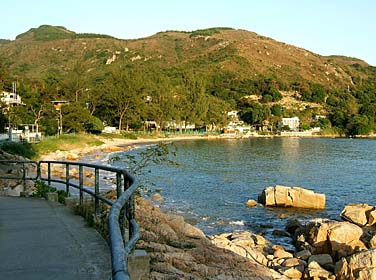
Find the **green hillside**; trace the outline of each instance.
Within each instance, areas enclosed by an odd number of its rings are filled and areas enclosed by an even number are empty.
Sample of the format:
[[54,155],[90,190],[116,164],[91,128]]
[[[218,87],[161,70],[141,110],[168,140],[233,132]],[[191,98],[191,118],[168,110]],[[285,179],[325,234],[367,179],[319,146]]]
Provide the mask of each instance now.
[[[188,32],[173,31],[161,32],[149,37],[135,40],[121,40],[106,35],[94,34],[78,34],[63,27],[43,25],[19,35],[14,41],[0,40],[1,75],[0,84],[4,89],[9,89],[12,81],[16,79],[19,83],[20,94],[26,97],[34,92],[41,94],[44,99],[63,98],[70,100],[71,114],[78,95],[86,95],[85,103],[101,100],[88,114],[110,124],[117,125],[121,122],[120,111],[110,110],[114,99],[105,101],[101,94],[113,92],[120,89],[111,88],[110,83],[116,80],[136,96],[140,97],[162,94],[169,90],[175,101],[190,103],[196,98],[203,101],[202,106],[212,104],[210,110],[203,110],[206,116],[200,116],[198,107],[194,117],[186,113],[173,113],[171,108],[154,108],[161,111],[157,117],[155,112],[133,113],[132,117],[127,117],[126,127],[137,128],[143,119],[185,120],[200,125],[219,124],[225,122],[216,110],[220,108],[239,109],[246,121],[255,124],[260,124],[264,121],[276,122],[281,116],[299,115],[308,126],[317,125],[312,122],[315,115],[327,115],[329,122],[320,126],[335,127],[347,134],[369,133],[374,130],[375,109],[376,68],[359,59],[340,56],[321,56],[304,49],[277,41],[248,31],[229,28],[213,28]],[[362,131],[356,131],[359,123],[366,128]],[[171,106],[179,107],[178,103],[174,105],[170,99]],[[73,129],[84,129],[83,125]]]

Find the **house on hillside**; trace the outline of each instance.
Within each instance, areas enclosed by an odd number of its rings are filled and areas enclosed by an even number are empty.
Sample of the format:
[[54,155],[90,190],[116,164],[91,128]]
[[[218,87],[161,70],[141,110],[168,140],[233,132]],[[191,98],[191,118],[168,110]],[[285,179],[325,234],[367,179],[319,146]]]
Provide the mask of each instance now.
[[290,118],[282,118],[281,121],[280,125],[282,128],[285,127],[289,127],[290,131],[298,131],[300,126],[300,121],[299,117],[294,117]]
[[239,118],[238,111],[230,111],[228,112],[227,113],[227,117],[229,121],[228,126],[231,127],[241,126],[244,125],[244,122]]
[[[2,92],[0,95],[0,100],[2,104],[5,104],[7,108],[8,107],[11,106],[15,106],[24,105],[24,103],[22,103],[21,97],[16,93],[3,91]],[[0,105],[0,107],[2,107],[1,103]]]

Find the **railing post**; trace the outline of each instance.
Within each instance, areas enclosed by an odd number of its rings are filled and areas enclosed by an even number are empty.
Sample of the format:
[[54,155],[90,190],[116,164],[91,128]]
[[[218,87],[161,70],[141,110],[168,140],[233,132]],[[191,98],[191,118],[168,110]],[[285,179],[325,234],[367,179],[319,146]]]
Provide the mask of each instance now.
[[[131,239],[134,234],[134,231],[131,221],[134,217],[135,216],[134,211],[134,195],[132,194],[129,199],[125,204],[126,214],[125,212],[128,223],[128,227],[129,227],[128,231],[129,233],[129,237],[127,238]],[[129,181],[125,174],[124,175],[124,190],[127,190],[130,186]]]
[[69,190],[70,192],[69,188],[70,174],[70,172],[69,167],[70,169],[69,163],[66,163],[65,167],[66,169],[66,192],[69,196]]
[[95,216],[97,217],[99,213],[99,201],[98,197],[99,193],[99,169],[97,168],[95,168],[95,187],[94,185],[95,189]]
[[81,165],[79,165],[79,194],[80,204],[82,207],[83,203],[83,166]]
[[120,197],[123,191],[122,186],[122,180],[121,175],[118,171],[116,174],[116,182],[117,198],[119,198]]
[[23,178],[22,176],[23,184],[23,192],[26,192],[26,171],[25,164],[26,163],[22,162]]
[[51,177],[51,164],[52,163],[48,162],[48,193],[50,191]]
[[37,162],[37,173],[36,180],[41,179],[41,163],[39,162]]
[[[121,233],[123,240],[125,246],[126,239],[127,240],[128,240],[125,234],[125,226],[126,212],[123,210],[125,209],[121,209],[119,217],[120,220],[119,221]],[[117,198],[119,198],[121,195],[123,191],[122,184],[122,174],[118,172],[116,174]]]

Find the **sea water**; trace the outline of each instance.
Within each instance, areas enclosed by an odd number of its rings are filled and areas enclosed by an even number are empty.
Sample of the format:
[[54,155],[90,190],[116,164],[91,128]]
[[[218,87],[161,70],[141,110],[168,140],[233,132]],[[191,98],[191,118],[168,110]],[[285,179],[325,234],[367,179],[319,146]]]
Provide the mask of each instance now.
[[[178,153],[172,158],[178,165],[152,165],[146,168],[144,174],[138,175],[137,182],[144,182],[148,180],[154,184],[147,186],[152,191],[159,191],[165,200],[160,206],[167,210],[185,216],[187,220],[208,234],[246,230],[264,234],[277,243],[286,243],[284,239],[274,237],[272,233],[275,229],[283,230],[287,220],[281,218],[282,214],[288,218],[295,218],[303,222],[317,217],[322,218],[340,219],[340,214],[344,206],[350,203],[366,203],[376,206],[376,140],[372,139],[287,138],[252,138],[248,139],[234,139],[192,140],[174,142]],[[245,204],[248,199],[256,199],[266,186],[278,185],[299,186],[326,195],[326,210],[307,210],[287,208],[266,208],[260,205],[249,209]]]

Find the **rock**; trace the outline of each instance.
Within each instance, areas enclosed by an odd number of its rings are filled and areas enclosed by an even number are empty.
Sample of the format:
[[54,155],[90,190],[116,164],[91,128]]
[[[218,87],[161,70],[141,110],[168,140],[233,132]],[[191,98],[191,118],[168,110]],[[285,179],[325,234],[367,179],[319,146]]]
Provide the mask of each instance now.
[[258,203],[254,200],[251,199],[246,202],[246,206],[252,208],[250,207],[255,207],[257,204]]
[[312,247],[312,254],[329,254],[337,259],[341,258],[343,256],[347,256],[357,251],[366,249],[366,247],[360,239],[364,231],[357,225],[347,222],[327,221],[318,219],[306,224],[304,231],[305,239]]
[[300,259],[305,260],[310,259],[308,258],[312,255],[310,251],[306,249],[305,249],[303,250],[302,250],[296,253],[295,256]]
[[79,155],[78,155],[74,153],[69,153],[65,156],[66,160],[71,161],[75,161],[79,159]]
[[302,276],[303,275],[301,271],[298,269],[294,267],[283,267],[277,271],[288,277],[294,279],[300,279]]
[[184,228],[183,226],[182,233],[186,236],[192,238],[204,238],[205,236],[205,234],[199,229],[193,226],[188,223],[184,223]]
[[361,235],[362,237],[363,232],[362,228],[356,225],[346,222],[338,222],[332,225],[331,225],[328,231],[328,240],[330,244],[332,256],[336,255],[337,259],[344,256],[347,256],[358,250],[367,249],[365,245],[360,240]]
[[282,266],[288,267],[292,267],[297,266],[301,264],[301,261],[299,259],[295,258],[287,258],[282,262]]
[[307,270],[309,277],[315,279],[315,277],[319,279],[324,278],[324,279],[328,279],[331,275],[332,274],[320,266],[317,262],[313,261],[308,264]]
[[352,255],[347,259],[343,258],[338,262],[336,264],[335,270],[337,277],[337,279],[342,280],[348,279],[367,280],[371,280],[376,279],[376,249],[370,249],[365,251],[359,252]]
[[255,244],[254,239],[252,238],[254,234],[246,231],[239,231],[241,232],[236,232],[229,234],[225,233],[225,234],[216,235],[211,237],[211,242],[217,246],[231,251],[243,257],[254,260],[263,265],[267,265],[268,260],[263,254],[254,248]]
[[[232,234],[224,234],[220,236],[220,243],[224,246],[228,246],[228,249],[221,248],[212,243],[206,236],[191,233],[194,227],[184,222],[184,219],[177,216],[163,213],[159,207],[154,206],[151,202],[139,197],[136,200],[136,211],[137,221],[141,229],[140,239],[137,243],[138,248],[147,250],[151,260],[151,275],[150,279],[245,279],[271,279],[275,272],[257,262],[263,257],[266,261],[260,260],[260,262],[267,262],[263,254],[254,248],[238,246],[228,239]],[[241,243],[245,240],[240,237],[244,235],[236,233],[231,237]],[[230,247],[247,256],[243,257],[230,250]],[[254,242],[255,238],[251,232],[250,237],[250,242]],[[258,251],[251,257],[251,250]]]
[[274,231],[273,229],[272,235],[282,237],[288,237],[290,236],[288,232],[281,230],[275,229]]
[[289,220],[288,220],[286,224],[285,229],[288,233],[293,234],[295,233],[297,229],[302,227],[302,224],[296,219],[291,219]]
[[325,194],[318,194],[313,192],[313,191],[298,187],[290,187],[277,185],[274,187],[266,187],[263,191],[258,197],[258,201],[266,206],[281,207],[293,207],[300,208],[321,209],[325,209]]
[[350,204],[346,206],[345,207],[341,213],[341,217],[346,220],[360,226],[364,226],[367,224],[368,220],[367,216],[368,216],[370,211],[374,210],[374,207],[367,204]]
[[244,248],[247,252],[247,253],[246,257],[249,258],[251,257],[252,258],[259,263],[265,266],[267,266],[268,261],[264,254],[257,250],[257,249],[249,247],[244,247]]
[[252,238],[255,242],[257,245],[261,246],[265,246],[269,244],[269,241],[262,236],[257,234],[256,234],[252,236]]
[[291,253],[287,252],[286,251],[282,249],[277,249],[279,250],[274,251],[273,256],[274,254],[274,257],[278,259],[287,258],[293,258],[293,255]]
[[275,191],[273,187],[266,187],[258,197],[258,202],[266,206],[275,206],[275,204],[276,204],[274,195]]
[[317,255],[313,255],[309,257],[308,262],[308,263],[315,262],[319,264],[320,266],[324,266],[328,264],[332,264],[333,262],[333,261],[332,257],[328,254],[319,254]]
[[283,186],[277,185],[274,188],[274,192],[275,206],[280,207],[288,207],[293,206],[293,202],[292,197],[289,196],[289,192],[291,189],[291,188]]
[[279,216],[280,219],[287,219],[288,217],[288,215],[284,213],[281,213]]
[[371,226],[375,225],[376,223],[376,210],[372,210],[369,214],[368,219],[368,225]]
[[325,209],[325,207],[326,199],[325,194],[321,194],[315,193],[313,191],[301,188],[295,187],[289,192],[289,196],[291,196],[293,201],[293,207],[302,208],[321,209]]
[[370,248],[376,248],[376,235],[373,235],[373,236],[370,240],[369,244]]
[[164,200],[163,196],[158,193],[154,194],[153,194],[151,198],[152,201],[157,202],[163,202]]
[[239,246],[250,247],[252,247],[256,245],[251,233],[246,231],[242,231],[240,232],[235,232],[231,234],[227,237],[231,242]]
[[185,222],[183,217],[182,216],[174,215],[169,215],[165,217],[167,218],[167,224],[176,232],[180,232],[184,235],[186,236],[195,238],[196,237],[205,237],[205,234],[199,229]]
[[306,240],[313,248],[312,253],[315,254],[327,253],[331,253],[328,241],[327,239],[329,227],[329,224],[323,220],[319,219],[317,219],[308,223],[305,227],[304,240]]

